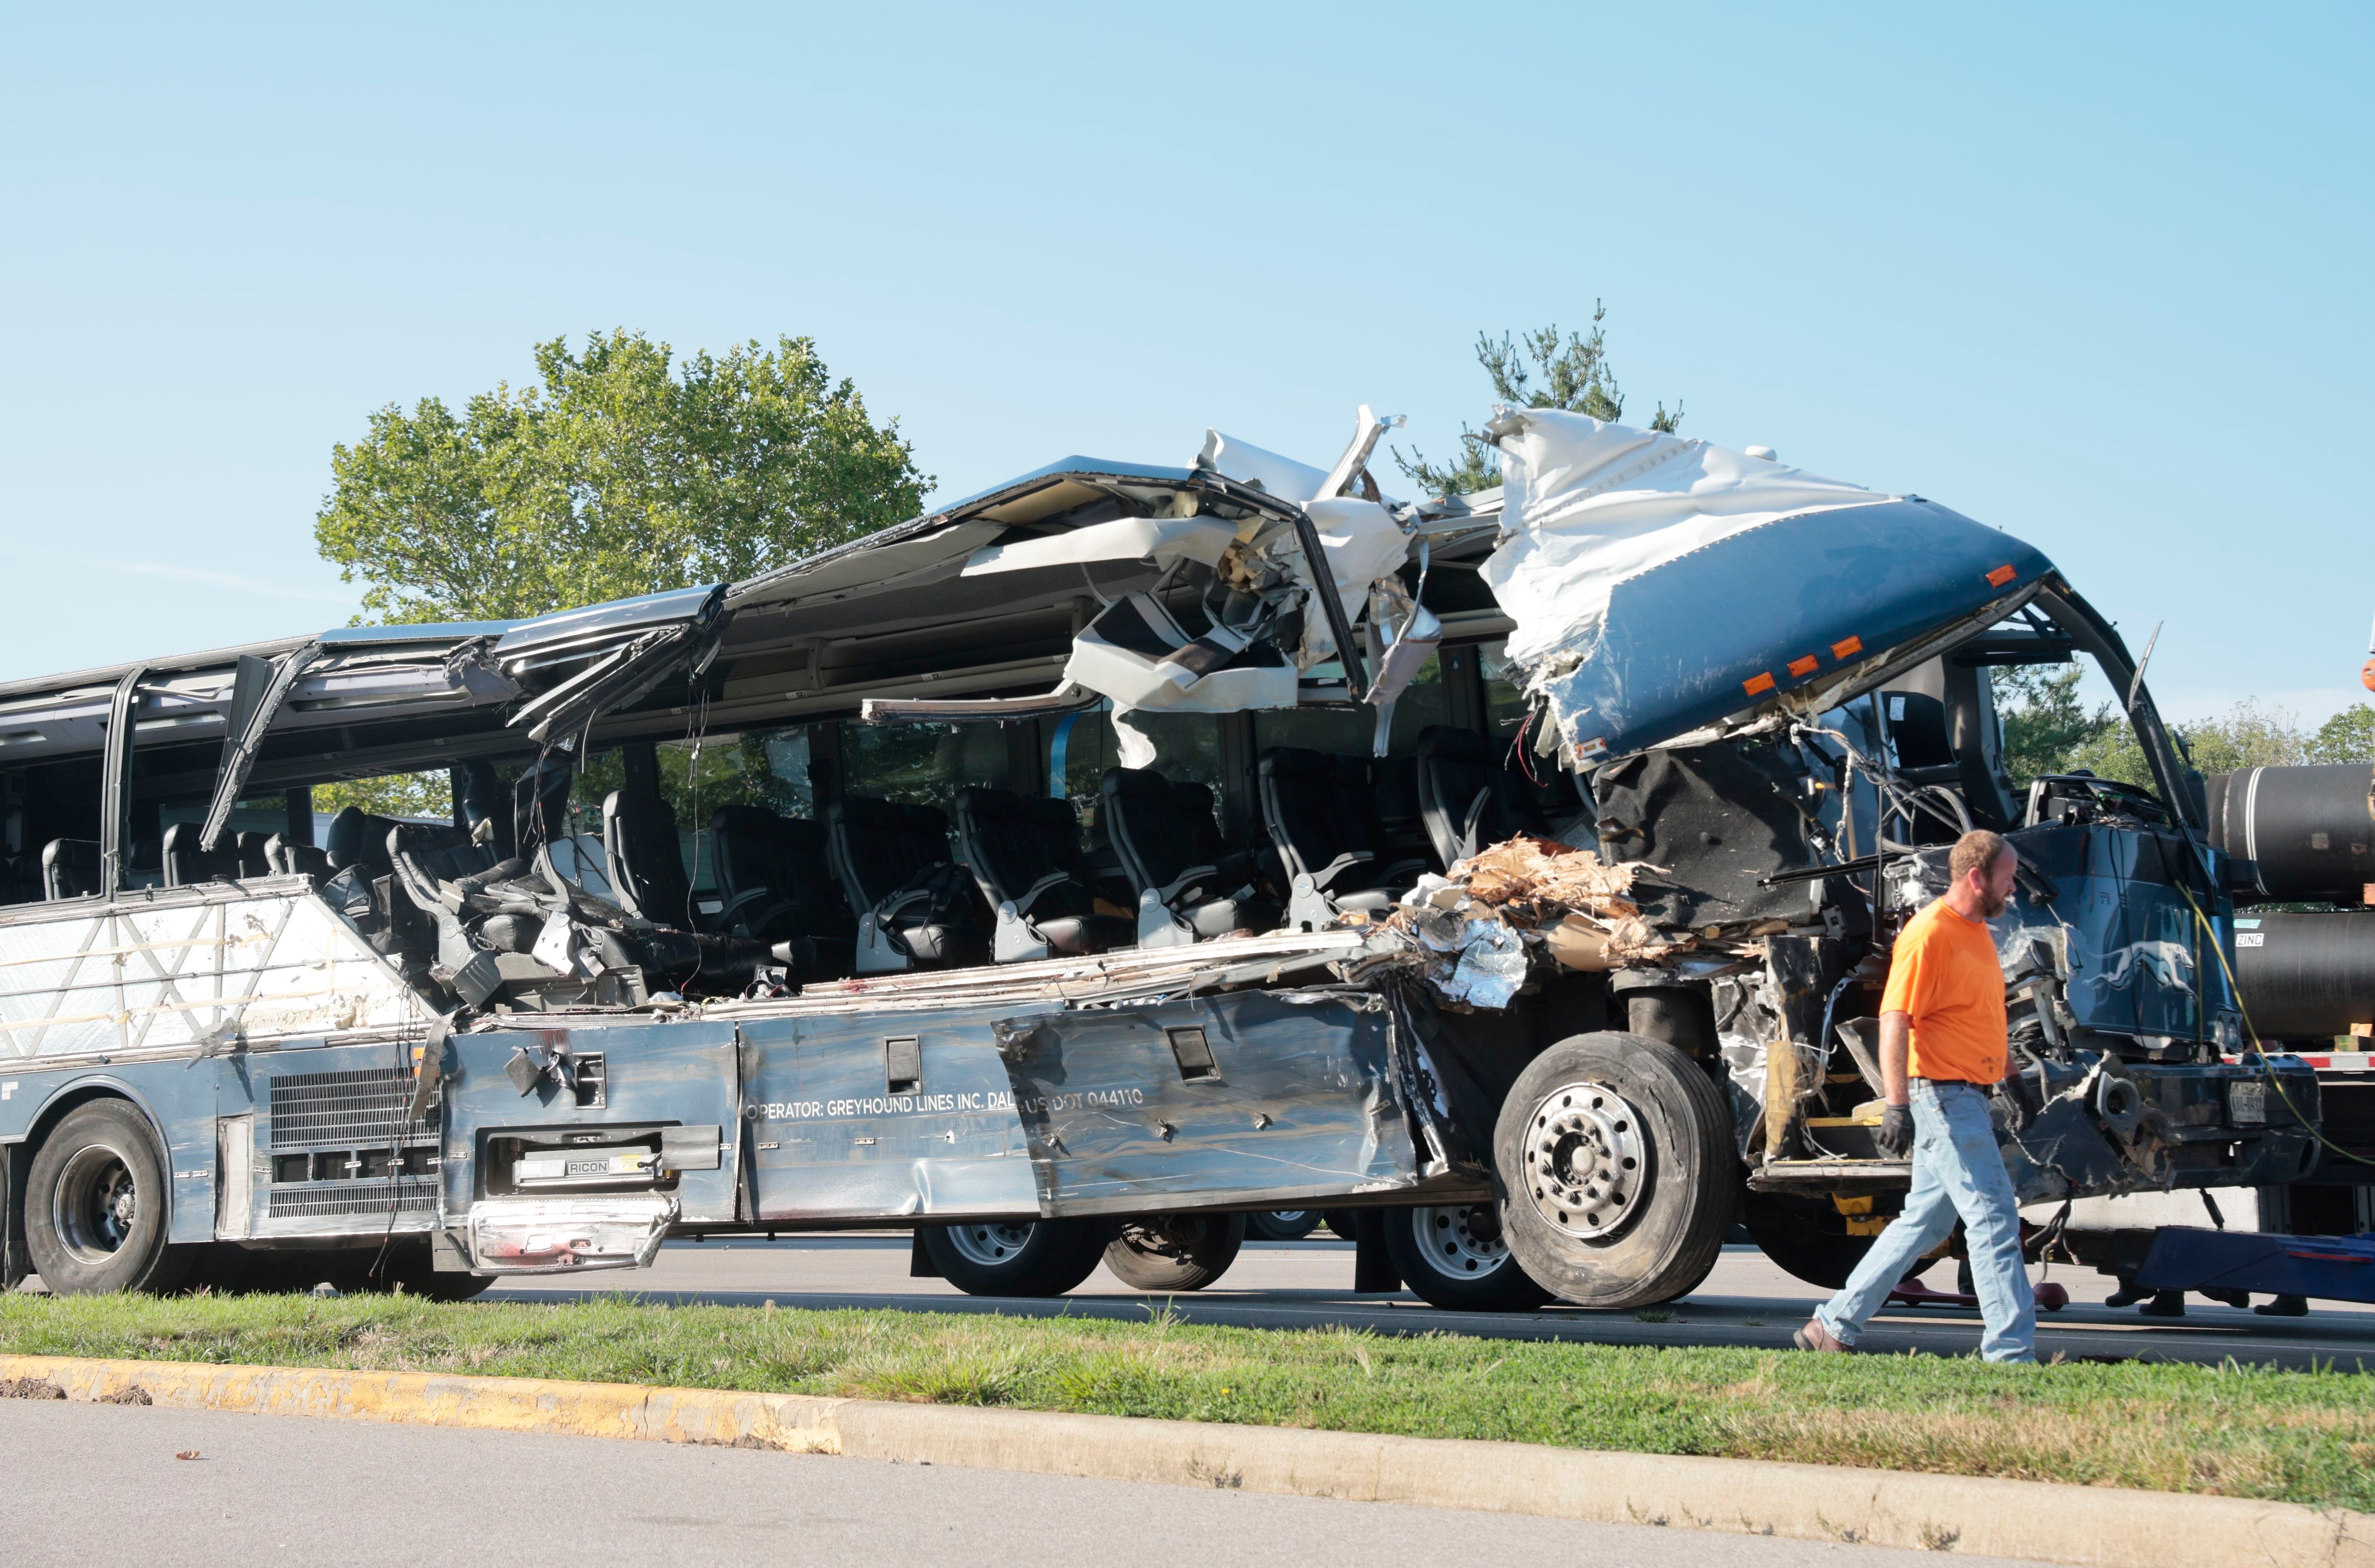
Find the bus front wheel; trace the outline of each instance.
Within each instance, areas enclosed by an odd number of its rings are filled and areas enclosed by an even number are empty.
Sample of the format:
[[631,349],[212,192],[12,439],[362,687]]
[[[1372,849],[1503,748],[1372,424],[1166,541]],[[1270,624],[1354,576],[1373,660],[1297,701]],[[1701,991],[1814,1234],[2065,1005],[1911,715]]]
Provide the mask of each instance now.
[[32,1267],[53,1294],[167,1291],[178,1284],[199,1248],[169,1244],[169,1182],[164,1156],[145,1117],[124,1101],[104,1100],[88,1102],[68,1113],[45,1138],[30,1165],[24,1202],[26,1244]]

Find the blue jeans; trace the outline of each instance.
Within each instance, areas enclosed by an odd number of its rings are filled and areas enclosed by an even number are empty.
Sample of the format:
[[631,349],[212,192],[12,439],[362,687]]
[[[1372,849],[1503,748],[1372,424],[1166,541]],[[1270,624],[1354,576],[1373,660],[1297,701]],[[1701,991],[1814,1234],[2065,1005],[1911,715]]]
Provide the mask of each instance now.
[[1980,1353],[1990,1362],[2027,1362],[2035,1360],[2035,1306],[2021,1252],[2015,1200],[1989,1116],[1989,1091],[1966,1083],[1914,1079],[1908,1088],[1916,1135],[1912,1156],[1912,1185],[1900,1216],[1885,1229],[1840,1291],[1814,1313],[1826,1330],[1850,1346],[1898,1281],[1962,1220],[1974,1282],[1985,1324]]

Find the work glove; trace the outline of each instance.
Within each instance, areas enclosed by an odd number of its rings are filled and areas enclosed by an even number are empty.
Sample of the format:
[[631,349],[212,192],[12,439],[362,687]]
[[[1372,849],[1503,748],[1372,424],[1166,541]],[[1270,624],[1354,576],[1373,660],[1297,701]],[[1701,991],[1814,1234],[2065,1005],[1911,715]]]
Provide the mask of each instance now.
[[1901,1159],[1908,1156],[1916,1136],[1909,1104],[1887,1104],[1874,1141],[1881,1154],[1893,1159]]

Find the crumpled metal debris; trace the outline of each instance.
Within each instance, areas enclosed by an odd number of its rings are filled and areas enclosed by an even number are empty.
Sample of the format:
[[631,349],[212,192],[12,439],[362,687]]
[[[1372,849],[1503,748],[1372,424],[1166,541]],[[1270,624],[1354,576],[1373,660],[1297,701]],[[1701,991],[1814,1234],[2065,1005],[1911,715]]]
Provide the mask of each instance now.
[[1628,894],[1641,863],[1604,863],[1597,853],[1521,834],[1455,865],[1449,876],[1424,875],[1385,922],[1387,933],[1400,938],[1433,988],[1448,1003],[1494,1008],[1506,1008],[1524,984],[1535,953],[1546,963],[1598,971],[1660,958],[1670,950],[1668,943],[1647,925]]

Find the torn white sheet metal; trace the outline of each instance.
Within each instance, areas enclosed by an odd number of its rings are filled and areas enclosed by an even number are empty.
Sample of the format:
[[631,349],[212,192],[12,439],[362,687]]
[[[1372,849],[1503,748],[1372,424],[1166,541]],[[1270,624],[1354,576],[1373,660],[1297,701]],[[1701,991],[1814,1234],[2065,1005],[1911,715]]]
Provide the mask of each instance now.
[[[1121,518],[1069,531],[977,549],[967,560],[961,574],[967,577],[1073,564],[1145,560],[1165,566],[1183,559],[1214,566],[1235,536],[1235,525],[1218,518],[1191,515]],[[1178,501],[1192,507],[1195,498],[1183,492]]]
[[[1411,538],[1386,506],[1371,501],[1341,497],[1312,501],[1305,508],[1317,530],[1348,622],[1361,615],[1373,584],[1388,575],[1398,572],[1410,557]],[[1306,626],[1306,647],[1323,656],[1333,652],[1324,618],[1314,615]],[[1311,585],[1296,562],[1296,575],[1308,591]]]
[[1760,706],[1843,696],[1855,681],[1942,629],[2000,617],[2032,593],[2052,564],[2031,546],[1918,497],[1892,497],[1698,442],[1553,410],[1504,410],[1489,427],[1504,455],[1503,538],[1481,574],[1517,625],[1507,648],[1573,766],[1639,750]]
[[[1184,661],[1199,639],[1189,634],[1152,595],[1132,594],[1107,607],[1076,637],[1064,671],[1064,682],[1110,698],[1119,715],[1136,709],[1185,712],[1223,713],[1293,707],[1297,700],[1298,668],[1282,656],[1235,664],[1198,673]],[[1230,634],[1223,628],[1205,635],[1218,648]],[[1243,638],[1237,638],[1230,654],[1243,651]]]
[[1370,648],[1375,659],[1371,680],[1364,701],[1377,711],[1373,737],[1374,755],[1383,757],[1388,753],[1394,704],[1439,649],[1443,630],[1439,618],[1416,602],[1396,575],[1387,575],[1373,584],[1369,606]]
[[554,1273],[648,1266],[679,1214],[679,1203],[672,1196],[657,1193],[569,1198],[488,1198],[471,1205],[466,1233],[475,1272],[486,1274]]
[[1327,472],[1210,429],[1195,466],[1259,489],[1281,500],[1303,506],[1319,496],[1329,477]]
[[857,1005],[868,1013],[900,1008],[1039,1002],[1113,1003],[1144,996],[1213,991],[1248,983],[1274,984],[1282,977],[1359,958],[1376,933],[1360,930],[1325,930],[1314,932],[1283,931],[1207,940],[1185,946],[1131,949],[973,969],[904,972],[809,983],[795,997],[707,1005],[706,1017],[741,1019],[848,1012]]
[[204,1042],[313,1037],[360,1030],[425,1027],[429,1014],[399,976],[297,878],[279,878],[239,888],[178,890],[111,908],[34,905],[0,926],[0,1059],[171,1050]]
[[1869,505],[1889,499],[1868,489],[1677,435],[1626,427],[1558,410],[1530,409],[1505,413],[1492,424],[1503,456],[1505,540],[1483,570],[1502,607],[1518,621],[1508,642],[1508,657],[1529,665],[1562,650],[1588,658],[1606,615],[1611,588],[1623,580],[1780,517],[1837,507]]

